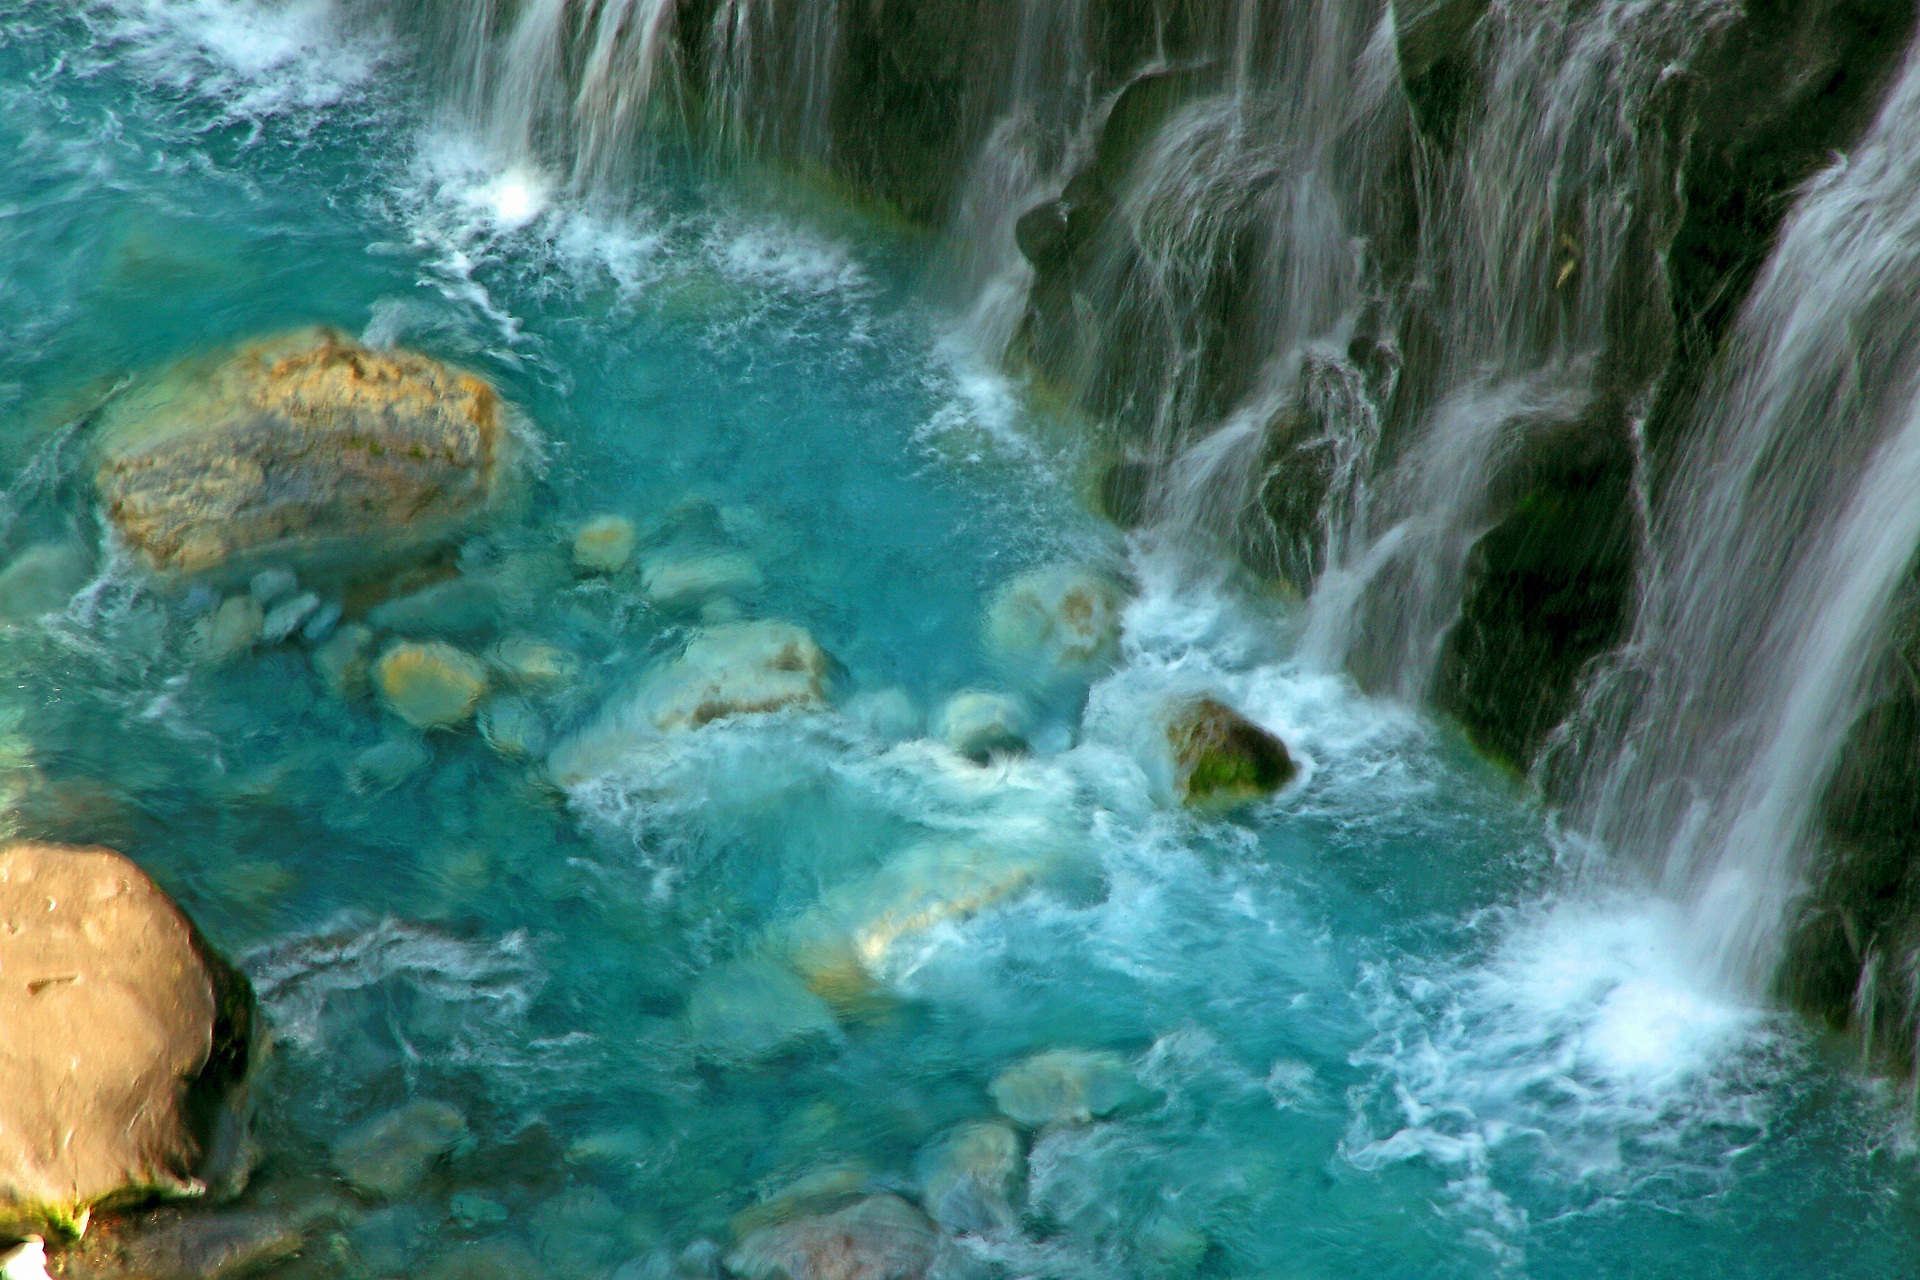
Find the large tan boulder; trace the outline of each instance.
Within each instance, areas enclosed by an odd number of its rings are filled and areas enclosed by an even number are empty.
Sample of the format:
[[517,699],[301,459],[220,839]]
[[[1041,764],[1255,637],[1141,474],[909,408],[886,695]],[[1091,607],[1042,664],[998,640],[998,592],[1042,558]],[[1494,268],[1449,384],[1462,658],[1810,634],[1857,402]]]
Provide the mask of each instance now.
[[244,1091],[253,1020],[253,997],[245,978],[212,953],[177,906],[134,863],[109,849],[20,842],[0,851],[0,1236],[83,1230],[91,1211],[160,1196],[195,1195],[229,1177],[243,1147]]
[[488,382],[405,350],[374,351],[326,328],[313,328],[243,345],[216,355],[183,362],[131,388],[109,405],[101,422],[95,480],[105,511],[122,539],[157,570],[187,574],[237,574],[268,560],[314,569],[386,559],[444,542],[481,521],[497,501],[510,463],[511,439],[501,401]]

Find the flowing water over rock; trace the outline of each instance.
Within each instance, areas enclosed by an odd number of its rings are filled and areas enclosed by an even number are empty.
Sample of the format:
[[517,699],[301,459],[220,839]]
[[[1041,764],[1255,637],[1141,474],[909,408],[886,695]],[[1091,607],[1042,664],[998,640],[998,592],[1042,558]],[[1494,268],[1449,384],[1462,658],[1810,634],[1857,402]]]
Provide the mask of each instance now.
[[[381,6],[321,0],[124,0],[0,13],[0,327],[0,535],[0,779],[12,836],[110,843],[132,855],[251,977],[273,1048],[258,1071],[260,1168],[242,1204],[160,1219],[71,1257],[181,1275],[747,1277],[1898,1276],[1920,1235],[1909,1114],[1804,1025],[1702,967],[1697,899],[1592,869],[1597,853],[1415,702],[1366,693],[1337,663],[1375,641],[1404,693],[1429,687],[1491,465],[1515,422],[1558,427],[1589,401],[1634,237],[1629,145],[1593,103],[1640,104],[1713,28],[1717,5],[1501,6],[1468,48],[1474,73],[1511,83],[1500,119],[1455,121],[1453,169],[1422,151],[1447,99],[1400,96],[1409,57],[1388,11],[1364,4],[1253,5],[1130,25],[1095,3],[1009,3],[1018,56],[950,74],[987,85],[941,153],[977,202],[957,235],[1010,236],[1027,200],[1083,200],[1098,216],[1076,288],[1157,262],[1167,292],[1125,292],[1135,320],[1183,321],[1181,209],[1209,245],[1256,242],[1268,312],[1240,382],[1170,378],[1145,435],[1077,434],[1057,399],[960,353],[948,304],[967,287],[1035,288],[1023,324],[1043,363],[1049,266],[966,254],[821,194],[819,172],[697,162],[692,138],[719,128],[747,158],[821,162],[887,190],[893,161],[848,156],[844,85],[880,83],[865,40],[896,6],[775,2]],[[197,360],[319,326],[381,363],[430,358],[511,417],[521,493],[393,554],[157,575],[96,500],[100,437]],[[1748,590],[1793,602],[1751,658],[1788,667],[1762,711],[1804,733],[1756,732],[1726,747],[1726,777],[1764,768],[1769,742],[1823,778],[1906,559],[1885,529],[1910,462],[1907,365],[1890,352],[1820,408],[1884,424],[1805,472],[1830,531],[1768,577],[1716,569],[1694,584],[1729,595],[1647,611],[1638,653],[1718,643],[1686,619],[1742,613]],[[1907,82],[1851,164],[1809,194],[1744,316],[1697,447],[1756,458],[1828,435],[1767,406],[1841,374],[1812,332],[1837,308],[1871,320],[1908,278],[1880,186],[1905,189]],[[1407,417],[1380,410],[1396,302],[1356,242],[1383,234],[1375,163],[1433,165],[1434,222],[1401,246],[1437,277],[1449,353]],[[1217,556],[1275,423],[1333,455],[1311,605]],[[1082,478],[1125,452],[1154,475],[1148,525],[1127,535],[1082,509]],[[1407,563],[1432,576],[1395,631],[1364,620]],[[1717,564],[1745,546],[1733,520],[1654,545]],[[1721,466],[1668,486],[1673,510],[1742,474]],[[1784,858],[1812,790],[1768,810]],[[1149,329],[1155,379],[1200,350]],[[1841,623],[1803,660],[1814,613]]]

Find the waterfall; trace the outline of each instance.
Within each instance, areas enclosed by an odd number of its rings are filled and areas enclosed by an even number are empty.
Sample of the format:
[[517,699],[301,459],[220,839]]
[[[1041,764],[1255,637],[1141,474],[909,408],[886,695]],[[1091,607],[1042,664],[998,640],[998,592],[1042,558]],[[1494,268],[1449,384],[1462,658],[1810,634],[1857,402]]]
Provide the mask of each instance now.
[[1633,638],[1586,708],[1582,730],[1589,735],[1571,813],[1609,848],[1635,859],[1692,909],[1695,938],[1712,973],[1748,991],[1764,989],[1781,956],[1793,905],[1810,871],[1814,808],[1868,688],[1894,602],[1920,541],[1920,234],[1920,62],[1911,54],[1865,140],[1812,183],[1791,215],[1765,273],[1750,297],[1654,516],[1653,539]]
[[1330,559],[1308,624],[1316,661],[1354,669],[1364,682],[1418,702],[1429,695],[1445,636],[1458,611],[1468,552],[1489,521],[1488,484],[1533,428],[1574,422],[1589,411],[1617,359],[1615,313],[1626,290],[1651,294],[1627,305],[1659,306],[1659,265],[1641,243],[1672,179],[1648,139],[1656,97],[1735,8],[1724,0],[1607,0],[1598,4],[1529,0],[1492,5],[1471,31],[1471,50],[1482,101],[1450,151],[1423,155],[1421,239],[1413,303],[1437,331],[1428,402],[1374,484],[1375,492],[1335,542],[1351,549]]

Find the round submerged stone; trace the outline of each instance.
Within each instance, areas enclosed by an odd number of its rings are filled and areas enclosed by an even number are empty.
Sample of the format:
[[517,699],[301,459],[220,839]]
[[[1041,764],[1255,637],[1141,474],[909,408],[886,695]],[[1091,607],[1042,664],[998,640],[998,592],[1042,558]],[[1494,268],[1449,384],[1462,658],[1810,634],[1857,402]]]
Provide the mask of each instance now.
[[251,1043],[254,998],[247,980],[208,949],[180,910],[131,860],[104,848],[22,843],[0,848],[0,1132],[0,1236],[82,1231],[92,1211],[163,1195],[199,1195],[209,1181],[225,1182],[241,1157],[246,1074]]
[[504,410],[490,383],[408,350],[371,350],[330,329],[316,328],[265,339],[176,365],[116,398],[103,413],[94,482],[106,513],[121,540],[157,571],[187,574],[243,574],[264,560],[306,568],[354,565],[419,551],[458,536],[487,515],[500,493],[511,451]]
[[489,688],[487,668],[479,659],[441,641],[420,643],[402,642],[391,645],[380,657],[373,671],[384,703],[410,725],[419,729],[444,728],[466,721]]
[[1109,1052],[1061,1049],[1043,1052],[1014,1065],[995,1078],[988,1089],[1002,1113],[1030,1127],[1058,1123],[1083,1123],[1119,1108],[1136,1087],[1132,1074],[1120,1056]]
[[728,1271],[746,1280],[918,1280],[928,1272],[937,1251],[938,1236],[931,1222],[918,1209],[896,1195],[873,1195],[837,1212],[777,1223],[749,1233],[725,1260]]
[[637,531],[632,521],[619,515],[603,514],[586,521],[575,533],[572,545],[573,562],[581,572],[611,574],[623,570],[631,562],[637,543]]

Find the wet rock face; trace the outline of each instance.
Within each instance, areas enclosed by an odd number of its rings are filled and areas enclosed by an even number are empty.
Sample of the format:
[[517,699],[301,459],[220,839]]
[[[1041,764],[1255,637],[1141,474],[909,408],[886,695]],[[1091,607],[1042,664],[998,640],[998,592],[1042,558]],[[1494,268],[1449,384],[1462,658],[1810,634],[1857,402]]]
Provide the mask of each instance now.
[[0,852],[0,1081],[0,1235],[77,1231],[93,1210],[159,1196],[198,1194],[204,1183],[231,1186],[240,1153],[254,1002],[248,982],[205,946],[186,917],[132,862],[109,849],[17,843]]
[[501,403],[488,382],[408,351],[371,351],[330,330],[314,329],[248,344],[216,357],[185,362],[128,391],[105,410],[94,480],[101,504],[119,536],[153,568],[168,574],[242,573],[270,559],[318,569],[381,560],[443,542],[484,519],[502,487],[510,450]]

